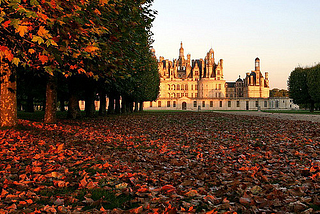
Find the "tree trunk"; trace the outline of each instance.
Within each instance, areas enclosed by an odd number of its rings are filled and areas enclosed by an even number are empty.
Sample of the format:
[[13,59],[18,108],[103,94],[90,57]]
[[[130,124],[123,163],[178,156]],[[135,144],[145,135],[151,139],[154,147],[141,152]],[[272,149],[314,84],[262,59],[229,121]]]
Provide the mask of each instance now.
[[121,113],[123,113],[123,114],[127,112],[127,101],[125,97],[123,95],[122,97],[122,102],[121,109]]
[[67,117],[71,119],[75,119],[79,117],[80,117],[79,99],[78,98],[77,93],[77,89],[75,81],[78,81],[74,78],[70,78],[68,83],[69,93],[69,97],[68,110]]
[[108,113],[109,114],[114,114],[114,100],[115,98],[113,94],[109,94],[108,98],[109,97]]
[[139,111],[142,112],[143,110],[143,101],[140,101]]
[[33,96],[29,94],[28,96],[27,94],[26,107],[25,111],[28,112],[34,112],[34,107],[33,102],[34,98]]
[[118,93],[115,98],[115,112],[116,114],[120,114],[121,112],[120,100],[120,96]]
[[133,108],[134,106],[132,101],[130,101],[128,107],[128,111],[126,112],[130,113],[133,113]]
[[315,105],[313,101],[311,101],[310,106],[310,112],[313,113],[314,111]]
[[94,95],[95,97],[94,90],[90,87],[89,86],[86,90],[85,95],[85,107],[86,117],[94,117],[95,112],[94,97],[95,99]]
[[136,101],[135,102],[134,112],[138,112],[139,110],[139,103],[140,102]]
[[104,91],[100,91],[99,94],[100,100],[99,115],[101,116],[105,116],[106,114],[106,93]]
[[64,100],[62,97],[60,100],[60,111],[63,112],[65,111],[65,107]]
[[3,127],[13,127],[17,126],[18,121],[17,116],[17,110],[16,81],[15,74],[10,69],[8,63],[4,63],[1,59],[0,66],[0,76],[1,82],[0,80],[1,85],[0,100],[0,126]]
[[57,101],[57,78],[58,77],[49,75],[48,80],[46,87],[46,103],[45,108],[44,123],[56,123],[56,119]]

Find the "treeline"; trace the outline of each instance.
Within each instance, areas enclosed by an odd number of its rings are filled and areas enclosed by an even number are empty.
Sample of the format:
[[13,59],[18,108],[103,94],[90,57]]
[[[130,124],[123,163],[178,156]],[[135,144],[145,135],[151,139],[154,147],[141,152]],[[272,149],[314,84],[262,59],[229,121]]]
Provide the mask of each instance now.
[[309,108],[312,113],[315,108],[320,108],[320,63],[318,65],[311,67],[304,68],[298,67],[293,70],[290,75],[288,81],[289,97],[292,98],[294,103],[303,106],[301,107]]
[[271,90],[270,91],[269,96],[272,97],[289,97],[289,93],[288,90],[275,88]]
[[[156,14],[151,8],[153,0],[60,0],[34,0],[30,1],[16,0],[1,0],[0,29],[1,36],[0,45],[1,75],[0,110],[1,126],[15,126],[17,122],[17,106],[31,112],[35,102],[43,102],[45,107],[44,123],[56,123],[56,115],[57,103],[61,103],[60,109],[64,110],[64,103],[68,104],[68,117],[76,119],[79,115],[79,99],[85,99],[86,116],[92,116],[95,112],[94,101],[100,99],[100,115],[106,115],[106,97],[109,97],[108,114],[131,111],[133,103],[139,103],[156,100],[158,94],[160,81],[156,61],[151,51],[152,37],[151,26]],[[120,110],[120,97],[123,101]]]

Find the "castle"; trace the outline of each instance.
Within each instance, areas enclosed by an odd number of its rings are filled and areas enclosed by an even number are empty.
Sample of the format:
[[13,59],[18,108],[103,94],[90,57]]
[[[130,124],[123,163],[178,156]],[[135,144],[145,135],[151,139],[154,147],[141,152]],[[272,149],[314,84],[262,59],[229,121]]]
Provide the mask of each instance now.
[[[239,78],[234,82],[227,82],[224,78],[223,61],[221,58],[216,64],[214,56],[214,51],[211,47],[204,59],[192,59],[189,53],[185,59],[184,52],[183,43],[181,42],[178,59],[171,61],[163,57],[159,57],[158,66],[160,78],[160,92],[157,100],[148,104],[145,101],[144,108],[148,110],[152,109],[157,110],[161,109],[180,110],[251,110],[277,108],[291,108],[290,101],[276,100],[269,98],[269,86],[268,71],[263,75],[260,69],[260,58],[255,58],[255,69],[247,73],[244,79]],[[156,50],[152,49],[154,56]]]

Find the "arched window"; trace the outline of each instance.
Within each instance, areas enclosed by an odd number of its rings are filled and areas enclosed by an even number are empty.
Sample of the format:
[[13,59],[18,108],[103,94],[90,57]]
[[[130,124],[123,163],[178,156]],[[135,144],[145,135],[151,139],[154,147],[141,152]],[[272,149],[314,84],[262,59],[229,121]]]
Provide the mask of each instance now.
[[185,90],[188,90],[188,84],[185,85]]
[[184,90],[184,85],[182,83],[181,88],[181,90]]
[[177,84],[177,90],[180,90],[180,86],[181,85]]

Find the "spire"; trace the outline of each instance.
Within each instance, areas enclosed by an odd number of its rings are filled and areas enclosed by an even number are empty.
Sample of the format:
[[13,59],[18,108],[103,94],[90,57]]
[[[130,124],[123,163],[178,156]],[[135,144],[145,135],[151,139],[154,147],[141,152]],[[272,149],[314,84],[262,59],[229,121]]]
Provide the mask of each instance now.
[[181,40],[181,46],[179,50],[179,58],[183,58],[184,60],[184,53],[183,44]]

